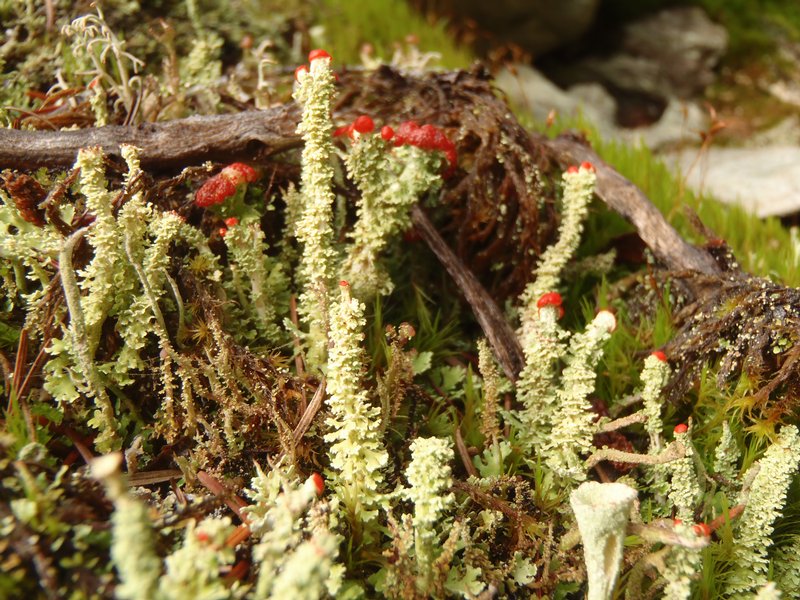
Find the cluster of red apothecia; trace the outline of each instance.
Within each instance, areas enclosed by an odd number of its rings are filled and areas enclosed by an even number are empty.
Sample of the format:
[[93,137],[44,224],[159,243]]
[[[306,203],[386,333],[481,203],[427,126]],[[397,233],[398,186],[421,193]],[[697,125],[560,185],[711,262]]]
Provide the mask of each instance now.
[[[430,151],[440,151],[444,153],[449,165],[448,173],[454,169],[457,161],[457,151],[454,143],[448,139],[442,130],[431,124],[420,125],[414,121],[407,121],[400,124],[396,131],[388,125],[381,128],[380,133],[383,140],[387,142],[393,141],[395,146],[409,145]],[[360,115],[353,123],[337,128],[334,133],[335,137],[346,135],[352,139],[355,131],[361,134],[371,133],[376,129],[373,119],[367,115]],[[318,59],[332,59],[329,53],[320,49],[310,51],[308,59],[310,63]],[[298,82],[308,72],[307,65],[300,65],[295,71],[295,78]]]
[[[596,168],[590,161],[585,161],[580,164],[580,169],[589,170],[596,173]],[[573,174],[579,172],[579,167],[574,165],[567,168],[567,173]]]
[[[413,121],[407,121],[400,124],[396,131],[390,126],[386,125],[380,131],[381,138],[387,142],[393,142],[394,146],[410,145],[425,150],[443,152],[449,164],[449,168],[445,175],[450,174],[455,168],[457,160],[456,146],[447,137],[442,130],[433,125],[427,124],[421,126]],[[252,183],[259,178],[258,172],[248,165],[238,162],[227,166],[218,174],[206,181],[196,192],[194,202],[198,207],[207,207],[220,204],[235,194],[239,185],[243,183]],[[351,139],[356,131],[361,134],[371,134],[376,128],[373,119],[366,115],[360,115],[353,123],[336,129],[334,136],[348,135]],[[309,53],[309,63],[319,59],[331,60],[331,56],[325,50],[317,49]],[[308,71],[307,65],[301,65],[295,71],[295,78],[299,81]],[[225,235],[222,228],[220,234]]]
[[[405,121],[398,126],[396,130],[388,125],[383,126],[380,131],[381,138],[388,143],[392,142],[395,147],[406,145],[417,147],[427,151],[441,151],[447,159],[450,172],[455,168],[457,161],[457,151],[455,145],[440,128],[430,124],[420,125],[414,121]],[[337,128],[334,132],[334,137],[347,136],[352,139],[355,131],[361,134],[371,133],[376,129],[373,119],[366,115],[361,115],[350,124]]]
[[[310,52],[308,56],[309,63],[310,63],[318,59],[326,59],[333,60],[330,54],[324,50],[320,49],[315,49]],[[294,71],[295,80],[299,82],[301,77],[308,73],[308,66],[304,65],[300,65]],[[334,76],[338,82],[338,77],[334,74]]]
[[226,218],[224,222],[226,226],[219,229],[219,235],[224,238],[227,234],[228,228],[238,225],[239,219],[235,217]]
[[243,163],[237,162],[226,166],[221,172],[207,180],[196,192],[194,202],[196,206],[207,207],[223,203],[227,198],[234,195],[239,185],[243,183],[252,183],[259,178],[258,172],[250,166]]

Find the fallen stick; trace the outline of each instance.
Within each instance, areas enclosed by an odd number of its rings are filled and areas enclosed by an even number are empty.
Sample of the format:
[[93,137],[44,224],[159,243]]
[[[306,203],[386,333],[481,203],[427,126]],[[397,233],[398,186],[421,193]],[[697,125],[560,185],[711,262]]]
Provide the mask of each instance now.
[[516,381],[524,363],[524,357],[518,339],[499,307],[474,275],[448,246],[420,207],[416,205],[411,209],[412,221],[417,231],[454,280],[471,307],[498,360],[506,375],[512,381]]
[[295,105],[283,105],[263,110],[220,115],[199,116],[134,126],[111,125],[103,127],[61,131],[34,131],[0,128],[0,168],[30,169],[42,167],[71,167],[80,148],[100,146],[106,155],[120,157],[120,145],[127,144],[139,147],[142,167],[158,170],[178,168],[199,164],[207,160],[229,162],[233,160],[261,158],[299,146],[301,142],[295,131],[300,112]]

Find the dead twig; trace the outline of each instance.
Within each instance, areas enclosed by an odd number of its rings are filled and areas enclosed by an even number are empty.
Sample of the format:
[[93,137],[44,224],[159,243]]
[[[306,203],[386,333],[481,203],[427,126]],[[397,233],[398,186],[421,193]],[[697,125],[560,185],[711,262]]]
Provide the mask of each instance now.
[[459,426],[455,428],[455,435],[456,447],[463,464],[469,476],[479,477],[477,469],[472,462],[470,455],[460,431],[460,423]]
[[307,431],[320,408],[324,399],[326,387],[326,380],[322,379],[317,388],[311,402],[305,410],[301,418],[293,432],[295,446],[300,441]]
[[515,382],[525,362],[521,347],[514,332],[496,303],[474,275],[449,247],[420,207],[415,205],[411,211],[412,223],[428,246],[434,253],[456,283],[472,309],[497,358],[507,377]]
[[43,167],[69,167],[74,163],[78,150],[82,148],[98,146],[109,156],[119,157],[121,144],[134,145],[141,149],[140,156],[142,167],[154,169],[181,168],[208,160],[230,162],[238,158],[251,160],[272,155],[299,146],[300,140],[294,131],[300,114],[294,105],[284,105],[261,111],[247,111],[235,114],[197,116],[158,123],[148,123],[137,126],[111,126],[64,131],[28,131],[0,128],[0,168],[29,169]]

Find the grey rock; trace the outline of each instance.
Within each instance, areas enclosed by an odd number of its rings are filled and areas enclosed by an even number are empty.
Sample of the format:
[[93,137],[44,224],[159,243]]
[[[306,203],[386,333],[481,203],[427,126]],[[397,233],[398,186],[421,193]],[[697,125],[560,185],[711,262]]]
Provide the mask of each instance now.
[[594,19],[600,0],[562,0],[558,2],[546,0],[460,0],[448,5],[451,10],[475,20],[482,30],[491,32],[498,41],[516,44],[536,56],[577,39],[588,30]]
[[683,173],[687,183],[693,190],[708,192],[723,202],[738,203],[760,217],[786,215],[800,211],[800,147],[779,145],[759,148],[711,148],[698,159],[696,148],[664,156]]
[[600,133],[607,136],[611,135],[615,132],[614,119],[617,104],[604,88],[597,84],[588,84],[575,87],[576,93],[570,93],[558,87],[537,70],[527,65],[516,65],[510,69],[504,69],[497,74],[495,83],[500,90],[504,92],[513,106],[528,111],[537,121],[544,121],[553,110],[560,116],[569,117],[576,117],[582,114],[597,127]]
[[695,142],[698,138],[697,132],[707,129],[708,125],[708,115],[702,108],[695,103],[673,98],[668,100],[666,108],[658,121],[651,126],[632,129],[621,129],[618,134],[619,138],[632,143],[640,143],[653,150],[663,150],[687,142]]
[[576,85],[566,90],[562,90],[534,68],[524,65],[519,65],[499,72],[494,83],[506,94],[513,106],[526,110],[538,121],[545,121],[552,110],[562,117],[575,117],[581,115],[595,127],[603,138],[618,139],[634,143],[642,143],[651,148],[656,149],[688,141],[695,141],[697,137],[695,132],[705,129],[707,118],[704,112],[696,105],[674,99],[670,100],[660,120],[652,126],[626,130],[616,125],[617,104],[613,97],[599,84],[586,84]]
[[584,77],[589,72],[602,81],[622,89],[643,92],[666,98],[672,97],[689,98],[714,81],[714,68],[726,49],[728,37],[725,28],[712,22],[701,8],[693,7],[680,7],[662,11],[626,25],[622,31],[620,52],[608,58],[591,58],[582,62],[580,70]]
[[796,115],[792,115],[782,120],[771,128],[757,133],[750,138],[747,143],[749,147],[758,147],[788,145],[800,145],[800,116]]

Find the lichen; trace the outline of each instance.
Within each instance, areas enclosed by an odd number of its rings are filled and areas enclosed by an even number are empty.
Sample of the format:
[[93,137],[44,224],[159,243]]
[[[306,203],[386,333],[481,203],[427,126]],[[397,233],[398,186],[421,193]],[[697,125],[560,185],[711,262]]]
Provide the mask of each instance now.
[[785,502],[789,485],[800,464],[800,435],[796,426],[786,424],[780,431],[775,441],[757,464],[758,472],[753,480],[746,498],[740,496],[740,501],[746,501],[746,505],[735,530],[735,540],[732,570],[727,580],[726,593],[734,597],[743,597],[768,583],[767,576],[769,569],[768,552],[773,543],[771,537],[775,521],[780,515]]
[[327,403],[332,415],[325,421],[329,431],[323,438],[330,444],[331,485],[336,491],[351,521],[357,523],[371,520],[381,499],[382,471],[388,460],[388,455],[380,437],[379,409],[371,405],[367,392],[362,383],[363,351],[361,345],[365,323],[363,303],[350,295],[349,285],[344,281],[340,285],[340,298],[332,308],[330,337],[331,341],[328,359]]

